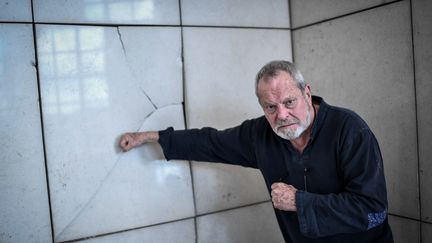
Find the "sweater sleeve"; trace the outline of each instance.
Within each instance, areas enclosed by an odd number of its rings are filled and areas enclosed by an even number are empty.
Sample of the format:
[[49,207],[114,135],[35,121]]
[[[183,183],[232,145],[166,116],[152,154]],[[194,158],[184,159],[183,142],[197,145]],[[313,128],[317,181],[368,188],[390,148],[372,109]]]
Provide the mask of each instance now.
[[302,191],[298,191],[296,195],[297,211],[301,231],[305,236],[314,237],[320,237],[344,233],[354,233],[369,230],[382,224],[385,220],[387,216],[387,198],[382,159],[378,144],[372,132],[367,128],[361,130],[361,131],[342,147],[340,159],[342,177],[344,187],[342,192],[329,194],[318,194]]
[[163,150],[165,156],[167,160],[177,159],[184,160],[189,160],[213,162],[217,162],[257,168],[255,154],[252,148],[253,140],[251,130],[251,121],[245,121],[239,126],[220,131],[213,128],[206,127],[201,129],[175,130],[171,127],[163,131],[159,131],[159,143]]

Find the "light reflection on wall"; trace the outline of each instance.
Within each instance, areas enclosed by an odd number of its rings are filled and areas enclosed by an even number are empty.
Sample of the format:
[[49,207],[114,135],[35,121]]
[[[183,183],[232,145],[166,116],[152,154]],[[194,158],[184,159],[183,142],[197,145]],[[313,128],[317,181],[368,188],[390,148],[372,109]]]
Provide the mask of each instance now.
[[85,8],[85,13],[87,18],[97,21],[107,21],[111,20],[118,21],[132,21],[144,20],[153,18],[154,7],[153,0],[84,0]]
[[44,77],[45,83],[43,99],[44,105],[44,111],[48,114],[59,113],[66,114],[92,108],[100,108],[109,106],[109,94],[107,82],[105,74],[105,42],[103,28],[88,28],[60,27],[47,30],[47,38],[39,53],[39,60],[45,71]]
[[166,163],[165,156],[164,158],[163,152],[160,147],[153,144],[147,144],[142,147],[140,153],[140,157],[144,159],[144,161],[152,161],[152,170],[156,178],[156,183],[162,184],[165,182],[174,178],[174,179],[183,178],[184,170],[180,167],[178,165],[179,162],[175,163]]
[[[183,176],[184,170],[183,170],[177,165],[173,163],[163,163],[165,161],[161,160],[156,161],[156,162],[158,166],[155,167],[154,172],[156,176],[156,181],[161,184],[165,183],[167,181],[174,179],[183,178]],[[161,162],[162,164],[164,166],[161,166]]]
[[2,79],[0,80],[4,81],[3,78],[5,74],[4,73],[4,66],[3,68],[4,64],[5,60],[4,61],[5,55],[4,50],[5,44],[4,44],[2,39],[0,39],[0,77],[2,77]]
[[[0,89],[2,88],[5,88],[5,82],[6,82],[5,78],[6,76],[4,68],[5,58],[5,52],[4,47],[5,49],[5,44],[3,40],[0,37]],[[7,108],[7,98],[2,95],[2,97],[0,97],[0,111]],[[0,90],[0,94],[3,94],[1,91],[2,90]]]

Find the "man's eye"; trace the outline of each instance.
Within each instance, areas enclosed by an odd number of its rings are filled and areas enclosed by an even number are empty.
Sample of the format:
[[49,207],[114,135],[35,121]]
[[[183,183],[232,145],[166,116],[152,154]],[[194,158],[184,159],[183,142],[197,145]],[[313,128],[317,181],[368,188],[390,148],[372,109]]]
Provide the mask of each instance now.
[[296,102],[296,99],[293,99],[285,101],[284,106],[285,104],[285,107],[289,108],[295,106]]
[[276,111],[276,107],[273,105],[270,105],[266,106],[266,111],[269,113],[274,113]]

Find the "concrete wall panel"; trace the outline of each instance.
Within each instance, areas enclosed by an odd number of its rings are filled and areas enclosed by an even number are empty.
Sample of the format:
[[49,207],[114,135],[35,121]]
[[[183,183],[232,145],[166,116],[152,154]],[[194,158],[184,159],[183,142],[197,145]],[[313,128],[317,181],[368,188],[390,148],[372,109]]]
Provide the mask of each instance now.
[[417,148],[414,87],[412,60],[412,48],[410,26],[410,9],[409,2],[405,1],[396,3],[295,31],[293,43],[295,61],[307,80],[312,84],[312,92],[322,96],[331,104],[347,107],[356,111],[366,120],[377,137],[380,144],[384,160],[390,212],[414,218],[419,218],[417,171]]
[[[404,243],[408,242],[413,243],[419,243],[420,241],[420,223],[417,221],[409,219],[399,217],[395,216],[389,216],[389,223],[392,229],[394,241],[396,243]],[[422,241],[425,242],[430,242],[428,241]]]
[[31,0],[16,0],[12,1],[8,0],[0,0],[0,21],[26,21],[31,22],[32,20],[31,4]]
[[422,223],[422,241],[423,243],[432,242],[432,224],[426,223]]
[[[43,25],[38,27],[38,49],[45,137],[47,148],[47,157],[53,210],[55,241],[63,241],[103,234],[190,217],[194,215],[194,208],[189,163],[181,162],[164,164],[162,152],[151,146],[143,146],[127,153],[120,153],[117,146],[118,138],[123,132],[134,131],[161,130],[169,126],[179,129],[185,128],[182,105],[181,37],[179,28],[118,28],[108,27]],[[144,65],[148,60],[152,60],[151,65]]]
[[169,223],[123,232],[118,233],[85,240],[78,242],[93,243],[116,243],[120,242],[125,243],[148,242],[155,243],[165,243],[169,242],[182,243],[188,243],[195,242],[195,228],[193,219],[188,219],[190,220],[185,220]]
[[38,100],[38,93],[36,73],[34,66],[35,60],[35,54],[33,44],[33,34],[31,25],[13,24],[0,24],[0,169],[0,242],[51,242],[51,228],[44,157],[40,115]]
[[249,0],[246,2],[242,1],[222,0],[217,1],[209,0],[181,0],[182,8],[183,24],[188,25],[233,26],[273,27],[282,27],[286,28],[290,26],[289,19],[288,1],[284,0],[274,0],[270,1],[264,0]]
[[432,183],[432,131],[432,114],[431,110],[432,100],[432,17],[432,2],[425,0],[412,0],[413,12],[413,22],[415,67],[417,98],[417,110],[419,151],[420,171],[420,182],[422,213],[422,219],[430,223],[432,223],[432,193],[431,187]]
[[391,0],[364,0],[360,1],[352,0],[306,0],[308,1],[300,0],[290,0],[291,7],[292,21],[292,25],[294,28],[306,25],[315,23],[358,11],[379,5],[383,3],[392,2]]
[[[186,106],[188,128],[193,128],[209,126],[221,129],[238,125],[246,119],[257,117],[263,114],[255,95],[254,86],[254,78],[260,67],[270,60],[275,59],[291,59],[290,32],[283,30],[236,29],[222,28],[185,28],[184,33]],[[262,201],[268,199],[268,193],[261,175],[259,171],[228,165],[194,164],[193,169],[196,199],[198,213],[209,212],[231,207]]]
[[34,5],[35,21],[42,22],[80,23],[116,24],[170,24],[172,25],[180,23],[178,0],[166,0],[162,1],[154,0],[105,0],[99,1],[89,0],[76,0],[72,1],[64,0],[33,0]]
[[260,243],[264,242],[269,243],[280,243],[284,242],[282,235],[278,227],[274,216],[274,212],[271,203],[265,203],[252,206],[220,212],[203,216],[197,218],[198,238],[198,243],[215,243],[219,242],[230,243]]

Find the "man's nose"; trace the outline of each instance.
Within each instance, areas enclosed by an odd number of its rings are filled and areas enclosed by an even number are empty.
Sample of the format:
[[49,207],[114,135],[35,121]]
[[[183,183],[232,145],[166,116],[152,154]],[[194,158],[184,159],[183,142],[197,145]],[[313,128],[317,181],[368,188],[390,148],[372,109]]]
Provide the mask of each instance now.
[[290,114],[288,109],[282,106],[277,109],[277,119],[280,120],[286,120],[288,119]]

